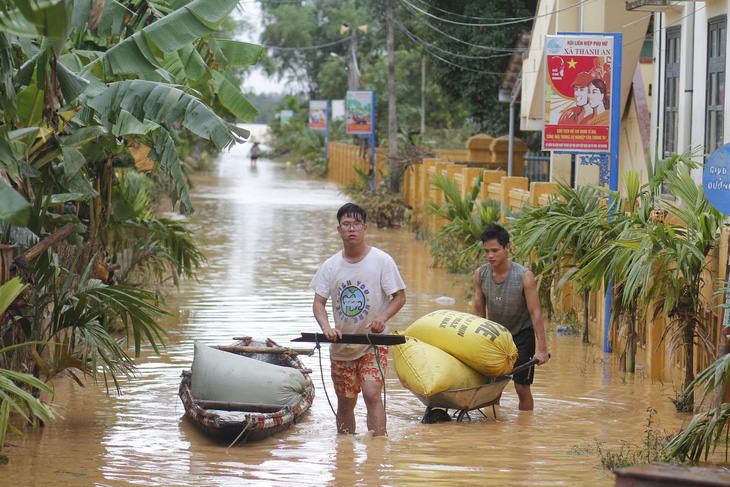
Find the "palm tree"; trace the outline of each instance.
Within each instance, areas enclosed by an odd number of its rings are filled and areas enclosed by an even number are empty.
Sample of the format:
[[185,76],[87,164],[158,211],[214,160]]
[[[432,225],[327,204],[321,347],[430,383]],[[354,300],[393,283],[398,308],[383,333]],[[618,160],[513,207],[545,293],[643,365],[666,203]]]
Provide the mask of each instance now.
[[439,173],[435,173],[429,182],[434,187],[443,192],[445,203],[439,205],[429,199],[424,205],[426,215],[432,215],[447,221],[430,240],[431,253],[437,261],[442,260],[446,263],[448,272],[464,272],[466,265],[475,262],[481,251],[481,235],[485,227],[498,220],[500,207],[498,203],[488,199],[477,202],[483,179],[483,172],[478,176],[471,190],[466,192],[462,196],[460,187],[454,179]]
[[611,310],[611,324],[619,330],[620,337],[625,330],[626,340],[626,368],[629,373],[634,373],[637,335],[637,323],[646,315],[638,311],[646,308],[640,304],[638,296],[627,293],[625,279],[622,272],[628,269],[626,262],[633,250],[621,244],[636,228],[651,225],[651,211],[653,207],[653,192],[647,191],[648,186],[640,187],[638,172],[630,171],[623,174],[626,197],[622,197],[619,191],[614,192],[602,187],[596,187],[605,193],[614,201],[618,202],[617,209],[625,209],[625,213],[623,212],[612,215],[612,222],[615,226],[615,232],[605,236],[593,250],[584,257],[581,268],[576,275],[579,282],[579,289],[585,289],[588,285],[593,289],[610,289],[613,295]]
[[[574,189],[563,183],[559,183],[556,198],[543,207],[527,208],[509,220],[513,234],[516,256],[529,260],[534,252],[542,277],[557,283],[555,291],[560,292],[567,281],[579,282],[582,275],[578,273],[585,263],[585,259],[602,241],[615,233],[617,227],[615,220],[617,213],[613,211],[617,206],[617,200],[608,206],[599,189],[591,186],[583,186]],[[582,330],[583,341],[588,343],[588,302],[592,286],[588,283],[582,287],[584,310],[584,320]],[[609,221],[613,215],[614,221]]]
[[[676,204],[662,199],[656,206],[675,218],[679,224],[660,222],[653,226],[638,229],[634,246],[636,251],[628,262],[627,282],[633,287],[628,291],[637,294],[647,302],[654,302],[655,315],[668,318],[670,324],[664,335],[672,354],[683,351],[685,375],[683,388],[688,389],[694,378],[694,348],[699,347],[709,355],[713,354],[714,348],[709,336],[710,324],[702,311],[711,307],[702,298],[701,291],[707,256],[716,245],[716,240],[724,218],[706,199],[703,188],[694,181],[687,170],[678,166],[674,172],[667,175],[669,190],[682,204]],[[693,404],[693,395],[684,397],[684,402],[690,409]]]
[[[23,438],[22,432],[10,424],[10,417],[11,413],[19,414],[23,419],[32,424],[51,422],[56,416],[56,410],[51,406],[44,403],[25,389],[28,388],[44,391],[49,394],[53,394],[53,390],[43,382],[29,374],[17,372],[4,368],[0,368],[0,464],[7,463],[7,457],[2,454],[8,429]],[[25,287],[17,277],[0,286],[0,317],[4,314],[13,301],[19,296]],[[18,348],[36,345],[40,343],[24,343],[17,345],[11,346],[0,349],[0,358],[4,363],[8,353]]]
[[[683,350],[685,373],[683,389],[687,390],[693,379],[694,349],[699,347],[712,354],[712,346],[708,333],[708,325],[703,310],[710,306],[702,300],[700,289],[707,255],[714,246],[723,218],[708,202],[701,187],[694,182],[686,168],[698,166],[692,162],[692,154],[688,153],[652,163],[648,157],[649,184],[639,192],[634,182],[626,204],[630,211],[621,226],[620,233],[597,248],[584,258],[585,266],[580,274],[587,282],[607,284],[611,278],[615,280],[617,293],[614,302],[619,312],[624,311],[630,322],[627,340],[627,368],[633,369],[635,330],[634,321],[647,315],[635,313],[641,308],[651,312],[649,318],[664,317],[670,322],[662,338],[667,341],[672,356]],[[658,197],[662,185],[671,193],[678,204]],[[678,407],[692,407],[692,395],[678,400]],[[670,215],[666,220],[655,216]],[[634,175],[632,181],[639,180]]]
[[[696,415],[681,434],[676,436],[667,446],[668,455],[670,459],[688,459],[694,462],[699,461],[704,453],[705,461],[711,452],[716,450],[717,446],[724,442],[726,446],[725,461],[728,461],[728,447],[727,436],[730,429],[730,404],[722,402],[721,398],[717,397],[716,391],[725,391],[730,375],[730,354],[725,354],[699,374],[684,392],[685,397],[690,397],[695,389],[701,392],[700,408],[705,401],[712,399],[716,402],[708,410]],[[725,287],[718,292],[726,293],[730,291],[730,287]]]

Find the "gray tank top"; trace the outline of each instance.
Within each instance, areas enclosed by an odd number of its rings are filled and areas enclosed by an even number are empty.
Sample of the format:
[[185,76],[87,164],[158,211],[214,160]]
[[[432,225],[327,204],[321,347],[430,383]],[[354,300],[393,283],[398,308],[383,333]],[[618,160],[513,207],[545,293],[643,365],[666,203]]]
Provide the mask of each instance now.
[[495,282],[490,264],[483,265],[479,270],[479,280],[485,298],[487,318],[500,324],[506,328],[514,335],[533,326],[524,294],[523,275],[529,269],[512,261],[506,280],[500,283]]

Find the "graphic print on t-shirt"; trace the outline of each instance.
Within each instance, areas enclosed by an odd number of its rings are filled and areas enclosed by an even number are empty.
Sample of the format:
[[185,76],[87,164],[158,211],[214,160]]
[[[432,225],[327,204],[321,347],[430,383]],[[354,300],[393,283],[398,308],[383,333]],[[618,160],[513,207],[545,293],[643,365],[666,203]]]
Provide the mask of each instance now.
[[353,285],[351,281],[341,284],[338,300],[339,305],[337,311],[345,321],[349,318],[354,318],[355,324],[367,316],[370,307],[367,303],[366,297],[369,293],[364,283],[358,281],[357,285]]

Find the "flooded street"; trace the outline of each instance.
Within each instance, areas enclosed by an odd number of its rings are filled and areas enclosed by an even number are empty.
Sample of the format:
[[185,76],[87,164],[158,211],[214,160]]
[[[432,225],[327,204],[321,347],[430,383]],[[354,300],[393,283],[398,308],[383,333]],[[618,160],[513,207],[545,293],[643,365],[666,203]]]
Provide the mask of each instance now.
[[[658,427],[675,432],[690,416],[677,414],[669,399],[675,395],[671,386],[618,372],[616,360],[596,347],[583,345],[579,336],[557,334],[549,323],[547,338],[552,361],[537,370],[534,387],[535,411],[519,413],[512,383],[505,388],[496,421],[471,412],[472,422],[420,425],[425,406],[400,384],[390,363],[386,381],[387,439],[365,436],[363,400],[357,405],[358,435],[338,436],[325,389],[334,403],[327,349],[322,350],[323,383],[318,353],[301,359],[313,371],[316,393],[314,404],[301,423],[279,435],[257,443],[235,445],[226,453],[227,444],[211,441],[186,420],[178,394],[181,371],[190,367],[195,339],[211,344],[229,344],[234,336],[268,337],[285,346],[302,332],[320,331],[311,312],[313,295],[307,286],[322,261],[342,248],[336,228],[335,211],[346,201],[332,183],[305,179],[295,167],[262,159],[251,169],[245,145],[223,155],[215,171],[194,176],[192,228],[200,235],[208,264],[199,274],[199,282],[187,281],[168,301],[172,316],[162,324],[170,335],[159,356],[147,347],[139,361],[139,376],[122,381],[122,395],[106,394],[103,384],[81,388],[71,380],[55,381],[56,403],[63,417],[54,426],[28,431],[28,442],[11,435],[5,451],[11,463],[0,468],[0,486],[116,486],[139,485],[171,486],[306,485],[378,486],[413,485],[614,485],[613,476],[601,470],[596,452],[584,452],[600,440],[617,449],[623,439],[640,445],[648,406],[656,408]],[[463,280],[428,267],[430,257],[427,247],[406,230],[368,230],[368,242],[392,254],[407,285],[407,303],[391,322],[391,331],[404,329],[414,320],[431,311],[448,308],[468,311],[472,308],[464,296]],[[437,297],[454,297],[454,304],[439,304]]]

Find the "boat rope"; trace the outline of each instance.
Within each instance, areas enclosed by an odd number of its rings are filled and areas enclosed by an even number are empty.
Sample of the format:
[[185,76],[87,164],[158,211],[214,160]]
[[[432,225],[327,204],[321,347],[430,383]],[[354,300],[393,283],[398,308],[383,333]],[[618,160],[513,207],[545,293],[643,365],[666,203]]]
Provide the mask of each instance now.
[[246,425],[241,432],[231,444],[226,448],[225,453],[228,454],[229,449],[235,445],[246,431],[247,431],[251,423],[251,420],[250,415],[246,415]]
[[378,346],[372,343],[370,336],[370,334],[366,334],[368,341],[373,348],[376,361],[381,376],[383,389],[383,403],[384,411],[386,408],[386,391],[385,378],[383,368],[380,359],[379,355],[379,351],[380,351]]
[[351,430],[340,421],[336,411],[333,406],[330,398],[327,391],[325,384],[322,361],[321,345],[319,342],[318,338],[315,338],[315,348],[310,354],[311,356],[314,352],[314,350],[318,350],[319,364],[320,371],[321,375],[322,385],[326,398],[336,420],[337,425],[339,430],[351,434],[355,434],[355,432]]

